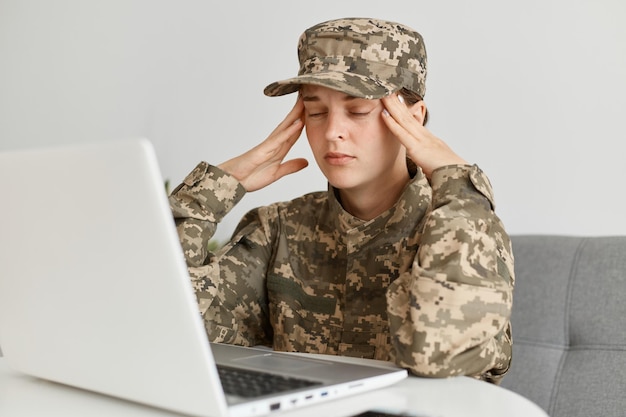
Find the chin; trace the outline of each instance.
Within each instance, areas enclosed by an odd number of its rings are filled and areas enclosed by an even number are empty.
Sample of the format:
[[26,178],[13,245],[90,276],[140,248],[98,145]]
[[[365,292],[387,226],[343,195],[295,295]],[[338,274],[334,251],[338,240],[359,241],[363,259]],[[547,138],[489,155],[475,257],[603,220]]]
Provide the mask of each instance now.
[[358,186],[361,182],[359,180],[360,176],[354,170],[342,169],[338,169],[334,167],[327,167],[320,169],[330,185],[337,189],[343,190],[347,190]]
[[341,190],[348,190],[353,188],[357,186],[357,185],[352,178],[352,180],[340,179],[335,179],[327,177],[326,177],[330,185],[336,189]]

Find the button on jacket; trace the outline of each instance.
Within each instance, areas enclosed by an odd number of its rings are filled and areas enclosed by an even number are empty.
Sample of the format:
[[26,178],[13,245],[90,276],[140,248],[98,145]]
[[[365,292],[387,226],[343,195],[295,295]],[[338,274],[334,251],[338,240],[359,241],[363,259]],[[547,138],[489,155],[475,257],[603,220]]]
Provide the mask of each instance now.
[[278,350],[353,356],[391,361],[417,375],[435,377],[467,375],[497,383],[508,369],[511,358],[510,316],[514,283],[513,260],[510,240],[494,210],[492,189],[486,176],[477,166],[455,165],[437,169],[429,182],[418,167],[408,163],[413,177],[394,206],[374,219],[364,222],[343,210],[334,188],[252,210],[243,217],[229,242],[214,253],[208,251],[207,245],[220,221],[244,196],[245,190],[236,179],[216,167],[202,161],[171,195],[170,202],[205,326],[211,341],[245,345],[266,345]]

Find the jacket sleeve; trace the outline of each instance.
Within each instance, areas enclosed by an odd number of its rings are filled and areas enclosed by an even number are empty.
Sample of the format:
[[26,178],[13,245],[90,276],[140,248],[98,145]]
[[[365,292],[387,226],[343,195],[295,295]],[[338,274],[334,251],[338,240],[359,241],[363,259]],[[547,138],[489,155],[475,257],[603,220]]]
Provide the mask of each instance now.
[[269,225],[263,222],[257,210],[252,211],[243,218],[230,241],[215,253],[209,251],[208,244],[221,220],[245,195],[245,190],[236,179],[218,168],[203,162],[197,166],[171,194],[170,203],[185,258],[207,332],[210,341],[244,345],[267,345],[271,343],[271,333],[268,318],[265,284],[266,267],[270,252],[268,248],[269,234]]
[[387,293],[388,314],[395,362],[418,376],[440,377],[467,375],[497,383],[508,369],[511,358],[511,346],[510,319],[514,281],[513,257],[510,240],[494,210],[492,189],[486,176],[475,166],[447,166],[434,171],[431,180],[433,195],[432,209],[425,219],[419,249],[410,271],[402,275],[389,286]]

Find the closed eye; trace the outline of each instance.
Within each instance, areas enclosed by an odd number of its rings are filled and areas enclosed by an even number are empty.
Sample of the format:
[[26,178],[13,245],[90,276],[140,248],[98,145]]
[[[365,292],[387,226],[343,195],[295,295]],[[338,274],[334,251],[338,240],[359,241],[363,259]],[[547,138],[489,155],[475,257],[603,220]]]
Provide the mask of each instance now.
[[366,109],[360,110],[361,109],[357,110],[353,110],[349,111],[350,116],[358,118],[364,118],[368,116],[372,113],[373,110],[372,109],[364,110]]

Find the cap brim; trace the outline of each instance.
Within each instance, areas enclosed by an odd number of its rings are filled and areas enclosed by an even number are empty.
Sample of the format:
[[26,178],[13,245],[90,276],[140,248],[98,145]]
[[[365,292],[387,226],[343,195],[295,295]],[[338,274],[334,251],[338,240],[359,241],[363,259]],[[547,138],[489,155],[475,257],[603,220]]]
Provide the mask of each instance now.
[[264,94],[268,96],[280,96],[296,92],[299,90],[302,85],[317,85],[330,88],[344,93],[354,97],[370,99],[378,99],[386,96],[400,89],[400,87],[396,87],[368,77],[357,74],[351,73],[332,71],[321,71],[314,74],[307,74],[284,80],[272,83],[264,89]]

